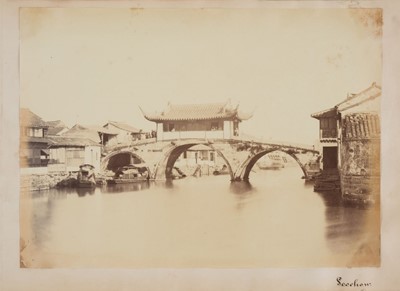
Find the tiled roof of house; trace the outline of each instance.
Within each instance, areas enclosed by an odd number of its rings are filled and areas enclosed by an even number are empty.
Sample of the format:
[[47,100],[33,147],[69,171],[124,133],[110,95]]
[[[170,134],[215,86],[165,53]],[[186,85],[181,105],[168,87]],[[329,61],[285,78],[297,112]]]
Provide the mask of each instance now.
[[337,113],[337,109],[335,108],[328,108],[330,109],[323,110],[312,114],[311,117],[318,119],[320,118],[327,117],[331,117],[336,115]]
[[117,135],[118,133],[117,131],[100,126],[96,125],[85,125],[84,127],[90,130],[95,131],[99,133],[101,133],[111,135]]
[[335,116],[339,112],[346,110],[359,105],[367,101],[372,100],[380,96],[381,96],[381,87],[373,83],[370,87],[356,94],[349,94],[345,100],[337,104],[333,107],[328,109],[317,112],[310,116],[317,119],[324,117],[328,117]]
[[76,124],[69,130],[62,135],[63,137],[78,138],[85,139],[89,139],[97,143],[100,143],[100,137],[97,131],[83,126],[78,124]]
[[26,127],[33,127],[44,128],[48,127],[45,121],[40,117],[28,109],[26,108],[20,108],[20,125]]
[[345,116],[345,119],[343,125],[343,138],[348,139],[357,138],[355,139],[364,138],[372,138],[380,136],[380,122],[378,114],[362,113],[356,113],[350,114]]
[[224,119],[237,118],[243,120],[248,119],[253,115],[249,114],[245,114],[238,111],[238,106],[232,107],[228,101],[224,103],[218,103],[196,104],[169,104],[168,108],[162,112],[157,114],[148,114],[144,113],[145,118],[151,121],[171,121],[196,120],[219,119]]
[[65,129],[67,128],[61,127],[49,127],[47,133],[49,135],[56,135],[58,134]]
[[112,125],[120,129],[133,133],[139,133],[142,131],[132,126],[125,123],[113,121],[109,121],[104,127],[110,125]]
[[57,136],[59,137],[51,137],[49,138],[51,142],[50,147],[61,147],[76,146],[80,147],[89,146],[99,146],[101,145],[97,143],[90,139],[86,138],[77,138],[61,136]]
[[54,121],[46,121],[47,126],[57,128],[63,128],[68,127],[60,120],[56,120]]
[[68,128],[61,120],[58,120],[54,121],[46,121],[46,123],[48,127],[47,135],[51,135],[51,136],[60,134],[63,130],[68,130]]
[[25,136],[21,136],[20,138],[20,142],[23,143],[38,143],[47,144],[51,144],[52,142],[49,138],[39,137],[33,137]]

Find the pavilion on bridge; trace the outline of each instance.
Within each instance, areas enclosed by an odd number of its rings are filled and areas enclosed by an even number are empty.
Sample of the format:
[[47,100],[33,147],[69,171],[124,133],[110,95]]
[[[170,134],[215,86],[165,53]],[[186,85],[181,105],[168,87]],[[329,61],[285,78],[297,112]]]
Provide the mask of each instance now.
[[189,104],[168,104],[167,108],[163,111],[159,113],[149,114],[143,112],[145,119],[156,123],[157,140],[167,140],[191,138],[218,139],[229,139],[240,135],[239,123],[252,117],[252,114],[244,113],[239,110],[239,105],[233,106],[230,101],[223,103]]

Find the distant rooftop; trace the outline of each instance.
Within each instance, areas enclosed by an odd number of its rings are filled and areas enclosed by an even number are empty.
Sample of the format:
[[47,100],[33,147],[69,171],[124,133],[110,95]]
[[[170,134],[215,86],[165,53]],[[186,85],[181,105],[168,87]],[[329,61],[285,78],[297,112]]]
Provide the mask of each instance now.
[[68,127],[60,120],[56,120],[54,121],[46,121],[47,126],[57,128],[63,128]]
[[54,121],[46,121],[48,128],[47,134],[51,136],[59,134],[63,131],[68,129],[68,128],[61,120],[58,120]]
[[119,133],[114,130],[111,130],[100,126],[75,124],[73,127],[63,134],[61,135],[65,137],[78,138],[84,138],[89,139],[95,142],[100,143],[101,139],[99,133],[111,135],[116,135]]
[[63,137],[78,138],[90,139],[91,140],[98,143],[100,142],[100,138],[98,132],[95,130],[93,130],[79,124],[76,124],[70,129],[62,135]]
[[40,117],[27,108],[20,108],[20,125],[26,127],[37,127],[44,128],[48,127],[45,121]]
[[132,126],[125,123],[113,121],[110,121],[106,124],[105,124],[103,128],[104,128],[109,125],[112,125],[120,129],[133,133],[139,133],[142,131]]
[[97,143],[90,139],[86,138],[77,138],[61,136],[57,136],[59,137],[51,137],[47,138],[51,141],[50,147],[69,146],[82,146],[80,147],[87,146],[99,146],[101,145]]

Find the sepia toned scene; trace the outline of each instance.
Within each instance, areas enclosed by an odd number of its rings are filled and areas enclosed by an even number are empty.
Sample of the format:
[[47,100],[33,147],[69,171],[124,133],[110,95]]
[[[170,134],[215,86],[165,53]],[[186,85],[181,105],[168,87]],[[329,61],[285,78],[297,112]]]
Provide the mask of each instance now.
[[378,9],[176,9],[20,8],[20,268],[251,268],[282,267],[380,267],[380,105],[382,94],[382,11]]

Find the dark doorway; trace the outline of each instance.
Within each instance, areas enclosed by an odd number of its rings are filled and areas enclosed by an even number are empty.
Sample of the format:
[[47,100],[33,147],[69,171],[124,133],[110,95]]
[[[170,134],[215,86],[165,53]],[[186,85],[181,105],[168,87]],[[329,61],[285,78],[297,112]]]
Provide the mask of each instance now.
[[323,168],[326,169],[332,169],[337,168],[338,162],[338,152],[337,147],[324,147],[323,150]]

